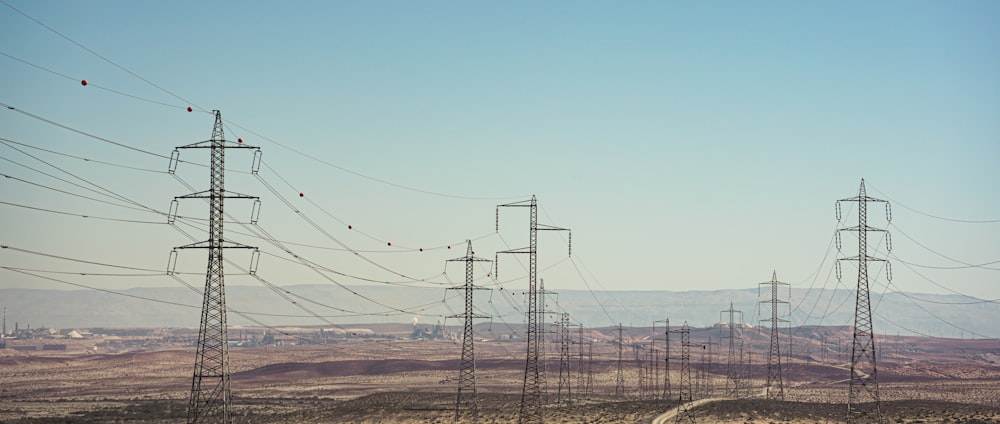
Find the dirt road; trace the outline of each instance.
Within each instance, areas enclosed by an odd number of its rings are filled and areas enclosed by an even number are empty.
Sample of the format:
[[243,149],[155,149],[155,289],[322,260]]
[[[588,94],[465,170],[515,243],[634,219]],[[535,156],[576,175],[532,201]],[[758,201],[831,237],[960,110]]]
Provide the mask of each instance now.
[[[678,406],[654,418],[651,422],[651,424],[664,424],[675,418],[682,406]],[[725,399],[723,398],[705,398],[686,403],[687,408],[692,409],[708,403]]]

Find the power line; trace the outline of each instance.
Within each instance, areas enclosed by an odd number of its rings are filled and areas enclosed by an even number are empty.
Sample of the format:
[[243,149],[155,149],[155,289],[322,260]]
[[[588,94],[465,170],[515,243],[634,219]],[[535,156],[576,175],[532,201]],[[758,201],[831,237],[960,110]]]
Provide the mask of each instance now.
[[[160,158],[167,159],[171,157],[121,143],[80,130],[48,119],[40,116],[14,107],[14,106],[1,102],[0,103],[1,106],[7,109],[32,118],[75,133],[100,141],[130,150]],[[203,167],[208,165],[199,165]]]
[[331,168],[365,179],[385,185],[400,189],[434,196],[466,200],[505,200],[524,197],[525,196],[485,197],[458,195],[422,189],[396,183],[362,173],[333,163],[314,155],[310,155],[299,150],[230,121],[229,124],[241,129],[255,136],[267,141],[296,154]]
[[927,277],[921,273],[915,270],[906,262],[902,262],[904,266],[905,266],[917,275],[929,282],[940,288],[944,289],[953,293],[967,298],[973,299],[977,302],[971,302],[974,303],[998,303],[998,299],[991,300],[983,299],[977,297],[962,293],[950,288],[935,281]]
[[874,190],[894,204],[921,215],[945,221],[963,223],[996,223],[1000,222],[1000,219],[980,220],[957,219],[940,216],[920,211],[899,202],[890,197],[876,188],[868,185]]
[[10,143],[37,150],[53,154],[76,159],[91,163],[93,163],[146,172],[163,174],[167,174],[167,171],[136,167],[127,165],[93,159],[69,154],[39,147],[9,139],[0,137],[0,141],[4,142],[3,144]]
[[132,98],[138,100],[167,107],[183,109],[184,106],[175,105],[147,98],[127,93],[109,88],[96,84],[91,81],[78,79],[42,66],[36,64],[0,51],[0,54],[14,60],[35,68],[64,78],[73,81],[88,81],[83,85],[96,88],[116,94]]
[[[441,197],[470,200],[505,200],[524,197],[525,196],[483,197],[458,195],[422,189],[392,182],[355,171],[306,153],[230,121],[229,124],[294,153],[332,168],[378,183],[409,191]],[[160,86],[63,34],[2,0],[0,0],[3,4],[39,25],[117,68],[175,98],[190,105],[194,105],[194,103]],[[3,54],[8,57],[39,69],[72,80],[76,80],[69,76],[11,56]],[[140,100],[171,107],[176,106],[105,88],[106,90]],[[12,110],[16,110],[11,106],[2,104]],[[33,115],[27,114],[38,119],[44,119]],[[207,112],[204,108],[197,107],[201,110]]]
[[200,308],[199,306],[185,304],[146,297],[124,293],[112,290],[95,287],[44,276],[35,274],[31,272],[12,267],[0,266],[0,268],[5,269],[9,271],[31,276],[42,279],[69,285],[107,293],[141,300],[195,309]]
[[0,0],[1,3],[18,13],[53,33],[110,64],[115,67],[152,86],[171,96],[180,100],[188,104],[193,104],[193,103],[143,77],[120,65],[106,57],[65,35],[24,12],[14,7],[5,1]]
[[941,257],[966,266],[969,267],[979,268],[991,270],[1000,270],[1000,268],[985,267],[984,265],[995,263],[1000,261],[995,261],[984,264],[973,264],[959,260],[943,254],[921,243],[909,235],[904,231],[894,224],[890,223],[889,225],[910,240],[921,247]]
[[128,223],[148,224],[161,225],[166,224],[166,222],[156,221],[145,221],[116,218],[105,217],[86,214],[81,214],[61,211],[25,205],[3,201],[0,201],[0,204],[44,212],[62,215],[79,217],[89,219],[103,220]]

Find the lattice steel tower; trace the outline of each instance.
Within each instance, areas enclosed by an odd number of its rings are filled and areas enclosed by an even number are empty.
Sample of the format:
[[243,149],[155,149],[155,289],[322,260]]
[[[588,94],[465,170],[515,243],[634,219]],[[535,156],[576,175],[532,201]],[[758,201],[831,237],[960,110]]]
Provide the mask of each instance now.
[[665,400],[670,400],[672,395],[671,390],[670,363],[671,350],[670,349],[670,335],[671,331],[669,323],[669,318],[666,318],[665,320],[664,359],[665,363],[664,382],[663,390],[661,398]]
[[260,148],[226,141],[224,137],[221,113],[216,110],[214,127],[210,140],[179,147],[172,154],[169,172],[174,174],[179,155],[178,149],[210,148],[210,190],[177,197],[174,199],[191,198],[209,199],[209,237],[208,241],[182,246],[176,249],[201,248],[208,249],[208,260],[197,350],[188,409],[188,423],[231,423],[231,397],[225,293],[223,263],[223,252],[225,248],[254,248],[225,240],[223,235],[224,199],[231,198],[258,199],[253,196],[246,196],[226,191],[224,186],[225,150],[233,148],[256,149]]
[[770,285],[771,299],[767,301],[761,301],[761,303],[769,303],[771,306],[771,319],[761,320],[770,324],[770,341],[768,353],[768,361],[766,387],[766,395],[767,399],[771,399],[784,400],[783,382],[781,360],[779,332],[779,323],[789,321],[779,318],[779,304],[787,304],[787,301],[782,301],[778,299],[778,287],[782,285],[787,286],[789,284],[778,281],[776,277],[776,271],[772,271],[772,281],[760,283],[759,285]]
[[486,288],[473,286],[474,274],[474,262],[489,262],[489,260],[475,257],[472,248],[471,240],[467,240],[467,252],[465,256],[448,260],[447,262],[465,262],[465,285],[448,289],[464,290],[465,298],[465,313],[450,316],[447,318],[464,318],[464,324],[461,359],[459,374],[455,412],[456,422],[460,419],[464,411],[471,415],[474,420],[478,419],[478,403],[476,386],[473,320],[475,318],[490,318],[487,316],[473,313],[473,291]]
[[[569,328],[569,314],[565,312],[561,314],[560,327],[560,354],[559,377],[557,396],[557,403],[562,403],[564,399],[567,403],[571,403],[571,378],[570,369],[571,365],[570,358],[570,351],[569,347],[571,343]],[[563,390],[565,387],[565,397],[563,397]]]
[[615,396],[620,399],[624,394],[624,375],[622,366],[623,354],[623,327],[621,322],[617,328],[618,332],[618,355],[617,366],[616,381]]
[[[740,324],[743,320],[742,311],[735,310],[731,301],[729,309],[721,311],[721,313],[728,313],[728,336],[722,336],[728,338],[729,344],[727,364],[726,396],[737,398],[741,397],[742,377],[740,370],[740,365],[737,361],[736,328],[737,324],[735,320],[736,313],[740,315]],[[740,337],[742,340],[742,332],[740,332]]]
[[[529,247],[504,251],[496,253],[529,254],[528,279],[529,283],[527,321],[528,326],[526,362],[519,413],[518,423],[539,423],[543,422],[542,405],[542,384],[544,376],[540,372],[539,366],[540,348],[543,335],[538,322],[543,322],[538,305],[539,299],[537,284],[538,277],[537,260],[537,232],[541,230],[564,231],[570,231],[567,229],[538,224],[537,219],[537,200],[534,194],[530,200],[498,205],[496,213],[496,230],[499,231],[499,207],[529,207]],[[571,233],[568,246],[571,255]]]
[[842,274],[839,265],[841,260],[858,261],[858,273],[853,341],[851,357],[850,383],[847,422],[883,422],[878,385],[876,359],[876,350],[869,290],[868,263],[873,261],[886,262],[887,278],[891,282],[891,268],[886,260],[868,255],[867,232],[886,232],[887,251],[891,251],[891,239],[886,230],[870,226],[867,222],[867,203],[886,203],[886,221],[891,222],[891,208],[887,201],[866,195],[864,180],[862,179],[857,197],[842,199],[837,202],[837,220],[841,219],[840,202],[858,202],[858,223],[856,227],[841,228],[837,233],[837,246],[840,250],[840,232],[845,231],[857,232],[858,241],[858,256],[840,259],[837,263],[837,275],[839,280]]
[[690,358],[690,348],[692,345],[690,341],[690,328],[686,320],[682,327],[677,331],[681,336],[681,368],[680,383],[678,401],[678,412],[674,419],[678,422],[683,420],[694,421],[694,416],[690,404],[693,398],[692,392]]

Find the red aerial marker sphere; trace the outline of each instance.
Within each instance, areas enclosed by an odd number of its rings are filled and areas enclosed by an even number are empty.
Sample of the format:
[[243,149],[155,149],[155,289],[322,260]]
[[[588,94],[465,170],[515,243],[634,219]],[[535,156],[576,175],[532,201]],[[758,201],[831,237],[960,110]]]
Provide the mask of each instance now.
[[189,106],[188,108],[187,106],[187,111],[189,112],[193,112],[193,108]]
[[85,79],[81,81],[81,85],[83,86],[87,86],[88,84],[88,80]]
[[447,246],[448,249],[451,249],[451,246]]
[[302,192],[299,193],[300,197],[304,197],[304,193]]
[[389,246],[392,246],[392,243],[391,242],[387,242],[388,247]]
[[423,252],[424,249],[423,248],[419,248],[419,251],[422,252]]
[[348,225],[348,229],[351,230],[352,229],[352,225]]
[[239,138],[238,139],[238,143],[243,143],[243,139],[241,137]]

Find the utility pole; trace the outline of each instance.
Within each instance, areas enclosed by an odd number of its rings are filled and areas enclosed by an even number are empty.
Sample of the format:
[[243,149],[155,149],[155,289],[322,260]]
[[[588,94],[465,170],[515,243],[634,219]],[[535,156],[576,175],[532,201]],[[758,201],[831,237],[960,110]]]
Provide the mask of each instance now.
[[621,322],[618,327],[618,356],[617,367],[616,382],[615,395],[616,399],[621,400],[624,394],[624,377],[622,365],[623,355],[623,327]]
[[886,230],[870,226],[867,222],[867,203],[886,203],[886,221],[891,223],[891,208],[889,202],[866,195],[864,180],[862,179],[857,197],[842,199],[837,202],[837,217],[840,222],[840,202],[849,201],[858,203],[858,223],[856,227],[840,228],[836,235],[838,251],[841,247],[840,236],[841,231],[857,232],[858,241],[858,256],[838,260],[837,271],[838,281],[841,276],[839,261],[846,260],[858,261],[858,273],[854,325],[848,403],[847,423],[860,422],[883,422],[879,395],[876,360],[876,352],[869,289],[868,262],[886,262],[887,278],[891,283],[891,267],[885,259],[874,257],[868,254],[867,238],[868,232],[885,232],[887,251],[891,251],[891,237]]
[[[742,378],[737,360],[736,331],[736,325],[735,316],[738,312],[740,316],[740,323],[743,323],[742,311],[735,310],[731,301],[730,309],[721,311],[721,313],[728,313],[729,317],[728,322],[728,336],[723,336],[723,338],[728,338],[729,349],[728,353],[727,364],[726,396],[737,398],[741,397],[740,390],[742,386]],[[742,331],[740,336],[742,340]]]
[[[208,259],[198,342],[187,417],[188,423],[231,423],[232,406],[231,397],[223,260],[223,249],[228,248],[256,248],[224,240],[223,232],[224,212],[224,198],[259,199],[254,196],[241,195],[224,189],[225,149],[239,148],[259,150],[259,148],[236,143],[228,142],[224,139],[223,125],[220,111],[214,110],[215,122],[210,140],[178,147],[172,153],[168,172],[173,174],[178,163],[179,149],[205,148],[210,149],[210,190],[176,197],[170,208],[176,212],[176,199],[204,198],[209,200],[209,237],[207,241],[182,246],[175,249],[203,248],[208,250]],[[167,222],[172,223],[174,218],[171,214]]]
[[779,330],[779,322],[789,322],[783,319],[778,318],[778,304],[786,304],[789,302],[778,300],[778,287],[783,285],[788,287],[787,283],[779,282],[776,277],[776,271],[772,271],[772,281],[759,283],[759,285],[770,285],[771,299],[768,301],[761,301],[761,303],[770,303],[771,307],[771,318],[767,320],[761,320],[770,323],[770,341],[768,355],[768,366],[766,386],[766,395],[767,399],[784,400],[784,396],[780,349]]
[[[537,198],[533,195],[530,200],[498,205],[496,212],[496,231],[499,231],[499,208],[504,207],[529,207],[529,247],[504,251],[497,253],[524,254],[529,254],[528,283],[529,281],[527,322],[527,349],[525,370],[523,383],[518,422],[522,424],[531,423],[539,423],[543,422],[542,401],[542,386],[543,376],[540,372],[539,365],[541,334],[539,326],[539,315],[537,285],[538,278],[537,259],[537,232],[541,230],[562,231],[570,231],[567,229],[538,224],[537,219]],[[570,232],[569,251],[571,255],[571,234]]]
[[448,288],[464,290],[465,298],[465,310],[463,314],[453,315],[446,318],[464,318],[464,325],[460,366],[455,411],[455,420],[457,421],[461,418],[463,410],[469,413],[477,421],[479,416],[475,373],[476,367],[474,348],[473,318],[490,318],[487,316],[473,313],[473,291],[485,289],[485,288],[473,286],[474,276],[474,262],[489,262],[489,260],[475,257],[472,247],[471,240],[467,240],[467,252],[465,256],[449,260],[446,262],[465,262],[465,284],[460,287]]

